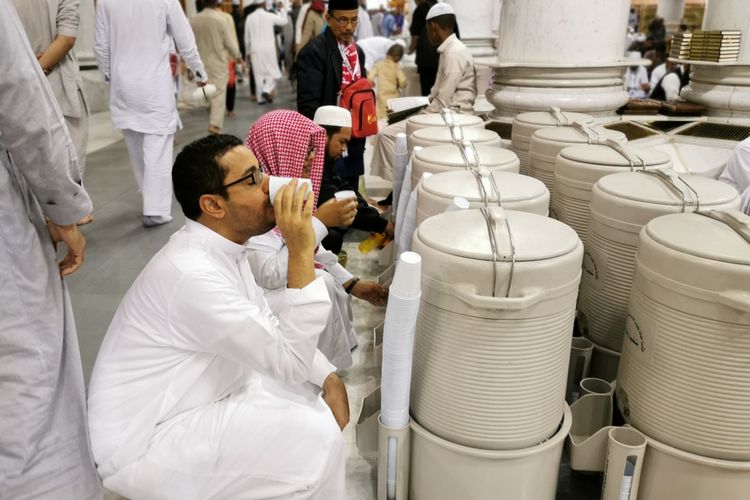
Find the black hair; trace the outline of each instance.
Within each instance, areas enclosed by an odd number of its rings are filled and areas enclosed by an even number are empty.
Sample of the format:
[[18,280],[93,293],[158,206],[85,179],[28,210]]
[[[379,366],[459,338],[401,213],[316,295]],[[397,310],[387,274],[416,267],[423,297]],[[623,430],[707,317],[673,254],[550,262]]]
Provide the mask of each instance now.
[[338,126],[330,125],[319,125],[326,131],[327,137],[330,140],[331,137],[336,134],[339,133],[342,127]]
[[400,58],[403,57],[404,52],[403,48],[400,44],[396,43],[389,48],[387,52],[387,56]]
[[208,136],[190,143],[177,155],[172,170],[172,178],[175,197],[180,204],[185,217],[196,221],[202,213],[199,202],[200,197],[205,194],[217,194],[225,198],[229,195],[223,186],[228,170],[220,164],[220,159],[230,150],[244,143],[238,138],[232,135],[220,134]]
[[456,16],[453,14],[442,14],[444,15],[436,16],[429,20],[429,22],[433,22],[437,24],[441,29],[446,29],[452,32],[456,32]]
[[203,0],[202,3],[204,8],[214,8],[220,3],[219,0]]

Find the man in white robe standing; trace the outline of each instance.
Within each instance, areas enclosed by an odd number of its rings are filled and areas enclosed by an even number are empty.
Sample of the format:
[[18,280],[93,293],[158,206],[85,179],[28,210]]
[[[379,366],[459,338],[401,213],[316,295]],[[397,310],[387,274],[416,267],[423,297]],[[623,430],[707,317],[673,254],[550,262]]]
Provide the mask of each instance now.
[[719,180],[734,187],[741,196],[741,210],[750,216],[750,137],[737,144],[722,173],[719,178]]
[[[75,148],[54,95],[32,51],[11,0],[0,0],[0,46],[4,52],[0,62],[0,258],[3,270],[0,289],[0,498],[18,500],[100,499],[102,495],[88,440],[83,376],[73,313],[63,277],[79,269],[84,257],[85,241],[75,223],[92,211],[89,195],[69,176],[79,168]],[[67,255],[58,266],[53,240],[67,248]]]
[[172,40],[183,59],[195,75],[200,85],[206,84],[207,76],[197,50],[193,33],[178,0],[98,0],[96,4],[96,25],[94,48],[98,65],[110,87],[110,109],[114,127],[122,130],[138,186],[143,195],[143,225],[147,227],[171,222],[172,187],[170,174],[173,156],[173,137],[179,125],[174,87],[169,59],[170,47]]
[[246,53],[250,56],[252,63],[252,68],[259,96],[257,100],[258,104],[271,103],[274,97],[277,82],[282,76],[279,67],[275,41],[276,39],[274,28],[287,25],[288,17],[282,13],[277,14],[269,12],[265,9],[265,0],[257,0],[258,7],[245,20],[245,33]]
[[[257,159],[236,137],[216,134],[190,144],[177,157],[173,170],[174,192],[188,220],[148,264],[126,294],[115,315],[98,354],[89,389],[89,416],[93,452],[105,487],[129,498],[190,500],[267,498],[341,500],[345,497],[344,476],[346,448],[340,432],[349,420],[347,393],[334,368],[316,348],[331,306],[323,279],[315,277],[313,261],[315,238],[311,217],[314,200],[306,185],[297,190],[297,180],[280,189],[271,206],[267,178],[262,173]],[[287,288],[273,313],[250,271],[245,243],[251,237],[268,231],[277,224],[286,242],[289,254]]]

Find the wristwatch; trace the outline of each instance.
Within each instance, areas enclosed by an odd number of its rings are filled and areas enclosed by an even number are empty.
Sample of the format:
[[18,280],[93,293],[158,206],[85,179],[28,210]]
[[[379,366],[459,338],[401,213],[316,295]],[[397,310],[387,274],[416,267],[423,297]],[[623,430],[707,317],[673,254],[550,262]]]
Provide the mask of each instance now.
[[345,290],[347,294],[351,294],[353,290],[356,285],[360,280],[360,278],[358,277],[353,277],[345,288]]

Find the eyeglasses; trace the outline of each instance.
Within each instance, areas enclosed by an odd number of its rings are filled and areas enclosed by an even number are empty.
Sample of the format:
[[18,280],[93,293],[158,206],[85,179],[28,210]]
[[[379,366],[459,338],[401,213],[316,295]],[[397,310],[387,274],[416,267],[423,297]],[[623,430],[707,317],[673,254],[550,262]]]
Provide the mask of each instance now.
[[257,168],[253,168],[250,173],[234,181],[220,187],[223,189],[230,187],[234,185],[242,182],[249,179],[251,180],[250,186],[260,184],[262,181],[264,175],[261,170]]
[[347,26],[345,25],[357,26],[360,20],[356,17],[348,19],[346,18],[339,18],[330,13],[329,12],[330,17],[336,21],[340,26]]

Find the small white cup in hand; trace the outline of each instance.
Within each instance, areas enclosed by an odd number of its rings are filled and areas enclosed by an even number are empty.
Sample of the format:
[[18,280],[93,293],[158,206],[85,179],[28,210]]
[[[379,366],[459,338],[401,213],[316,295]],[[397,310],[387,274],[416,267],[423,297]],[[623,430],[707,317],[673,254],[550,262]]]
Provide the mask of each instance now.
[[207,84],[201,87],[197,87],[193,92],[192,97],[194,102],[200,102],[209,103],[216,93],[217,89],[215,85],[211,84]]
[[[269,196],[271,204],[273,205],[276,195],[278,191],[281,187],[290,183],[294,178],[283,177],[275,176],[269,176]],[[301,178],[297,178],[298,184],[298,188],[302,186],[303,184],[307,184],[309,191],[312,191],[312,184],[310,179]]]
[[352,190],[343,190],[341,191],[337,191],[334,195],[334,196],[337,201],[341,201],[345,200],[352,199],[356,200],[356,193]]

